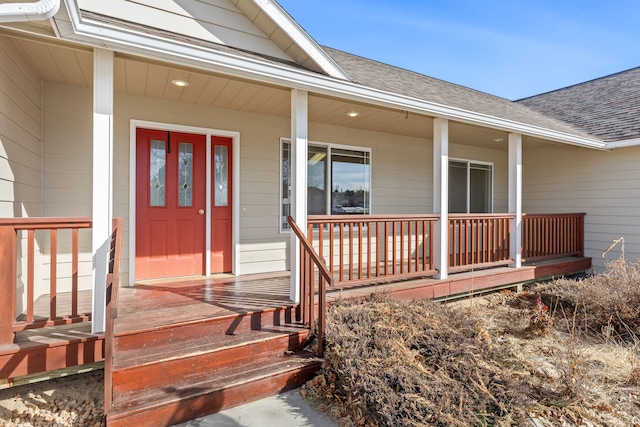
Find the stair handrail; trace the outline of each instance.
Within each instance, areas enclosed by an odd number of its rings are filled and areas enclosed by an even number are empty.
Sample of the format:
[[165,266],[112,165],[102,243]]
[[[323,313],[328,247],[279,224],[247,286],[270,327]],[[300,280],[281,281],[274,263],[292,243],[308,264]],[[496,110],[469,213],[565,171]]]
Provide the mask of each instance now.
[[120,269],[120,265],[122,250],[123,218],[114,218],[112,221],[112,232],[110,238],[110,244],[108,266],[108,273],[106,278],[105,311],[106,318],[105,329],[105,359],[104,380],[105,384],[104,391],[104,413],[106,415],[111,410],[113,398],[113,389],[112,384],[115,320],[117,317],[119,289]]
[[[316,352],[319,357],[323,355],[325,342],[326,318],[326,288],[327,282],[331,288],[334,286],[334,279],[323,258],[318,255],[307,238],[297,225],[292,217],[288,216],[287,220],[290,227],[297,237],[300,243],[301,252],[300,261],[300,297],[301,301],[303,321],[307,320],[310,329],[313,329],[314,312],[315,302],[315,289],[314,282],[315,274],[313,266],[318,270],[319,287],[318,292],[318,314],[317,337],[317,348]],[[304,307],[308,303],[306,313],[304,313]]]

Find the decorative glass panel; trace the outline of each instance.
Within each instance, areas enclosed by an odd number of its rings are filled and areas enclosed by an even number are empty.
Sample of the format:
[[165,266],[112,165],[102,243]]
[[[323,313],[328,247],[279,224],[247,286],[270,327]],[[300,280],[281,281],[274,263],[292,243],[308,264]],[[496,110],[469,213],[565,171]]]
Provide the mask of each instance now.
[[166,142],[161,140],[151,140],[150,153],[150,206],[165,206],[166,167]]
[[283,142],[282,147],[281,183],[282,185],[281,194],[282,199],[281,202],[281,230],[288,230],[289,226],[286,218],[291,214],[291,172],[290,168],[291,162],[291,144],[288,142]]
[[214,154],[215,158],[215,163],[214,200],[215,206],[228,206],[228,150],[227,146],[220,146],[216,145]]
[[193,144],[181,142],[179,145],[179,157],[178,180],[178,206],[183,207],[192,207],[193,179]]

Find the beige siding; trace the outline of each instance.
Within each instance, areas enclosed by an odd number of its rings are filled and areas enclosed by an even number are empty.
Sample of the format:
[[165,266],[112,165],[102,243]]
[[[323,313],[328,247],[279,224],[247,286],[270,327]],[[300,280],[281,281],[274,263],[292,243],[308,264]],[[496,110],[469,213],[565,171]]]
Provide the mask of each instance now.
[[[640,156],[640,147],[624,148],[605,152],[565,146],[550,146],[542,148],[527,149],[525,144],[523,171],[524,198],[523,203],[525,212],[537,213],[576,212],[585,212],[585,239],[586,255],[593,258],[595,266],[601,268],[604,264],[602,254],[615,239],[624,237],[626,259],[634,259],[640,257],[640,170],[637,160]],[[609,259],[616,258],[622,254],[618,246],[605,257]]]
[[[40,77],[16,47],[11,39],[0,36],[0,217],[35,217],[42,216],[42,178],[41,174],[42,164],[42,82]],[[27,245],[24,232],[19,235],[17,277],[17,313],[23,312],[26,304],[26,259]],[[40,279],[42,273],[40,251],[43,246],[43,242],[39,238],[36,242],[36,268],[34,280],[36,297],[40,295],[48,289]]]
[[0,37],[0,109],[0,217],[29,217],[42,215],[41,206],[41,188],[42,99],[42,83],[39,77],[20,53],[12,41],[4,37]]
[[94,0],[79,0],[80,10],[96,13],[166,31],[211,42],[227,45],[287,60],[292,59],[279,48],[246,16],[228,0],[187,0],[178,2],[171,0],[141,0],[135,1],[121,0],[98,1]]
[[[92,93],[90,89],[47,82],[44,86],[44,129],[45,141],[43,145],[43,215],[50,217],[68,217],[91,216],[92,194]],[[60,292],[69,291],[71,287],[71,231],[60,231],[58,239],[58,288]],[[81,230],[79,250],[79,289],[87,290],[92,288],[92,263],[91,234],[90,230]],[[43,282],[46,286],[50,277],[49,270],[49,238],[44,233],[41,237],[45,249],[43,256]]]

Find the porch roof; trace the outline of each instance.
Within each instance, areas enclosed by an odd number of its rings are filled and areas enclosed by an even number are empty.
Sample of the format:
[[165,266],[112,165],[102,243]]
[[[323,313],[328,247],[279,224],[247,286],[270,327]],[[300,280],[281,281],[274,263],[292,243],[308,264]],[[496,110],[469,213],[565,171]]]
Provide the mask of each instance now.
[[540,112],[521,104],[483,92],[404,69],[330,48],[323,47],[327,51],[354,82],[365,86],[413,97],[427,101],[514,121],[588,138],[594,138],[590,134],[558,118]]
[[604,141],[567,123],[512,101],[448,82],[329,48],[320,48],[310,37],[307,41],[327,54],[330,62],[335,63],[350,78],[346,80],[309,69],[297,61],[290,61],[162,30],[89,13],[81,17],[75,9],[71,8],[65,12],[59,12],[54,21],[59,37],[68,41],[85,45],[110,48],[125,54],[132,54],[185,67],[193,67],[211,72],[218,72],[240,78],[276,85],[285,88],[297,88],[347,101],[352,101],[412,112],[429,117],[440,117],[508,132],[514,132],[540,139],[601,149],[606,147]]

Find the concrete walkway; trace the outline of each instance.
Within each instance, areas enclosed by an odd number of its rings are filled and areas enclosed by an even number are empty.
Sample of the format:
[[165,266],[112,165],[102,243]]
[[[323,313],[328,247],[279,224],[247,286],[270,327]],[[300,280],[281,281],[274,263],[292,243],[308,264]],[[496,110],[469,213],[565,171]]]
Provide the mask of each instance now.
[[298,388],[284,393],[240,406],[174,426],[175,427],[241,427],[274,426],[281,427],[337,427],[338,423],[331,417],[312,408],[300,394]]

